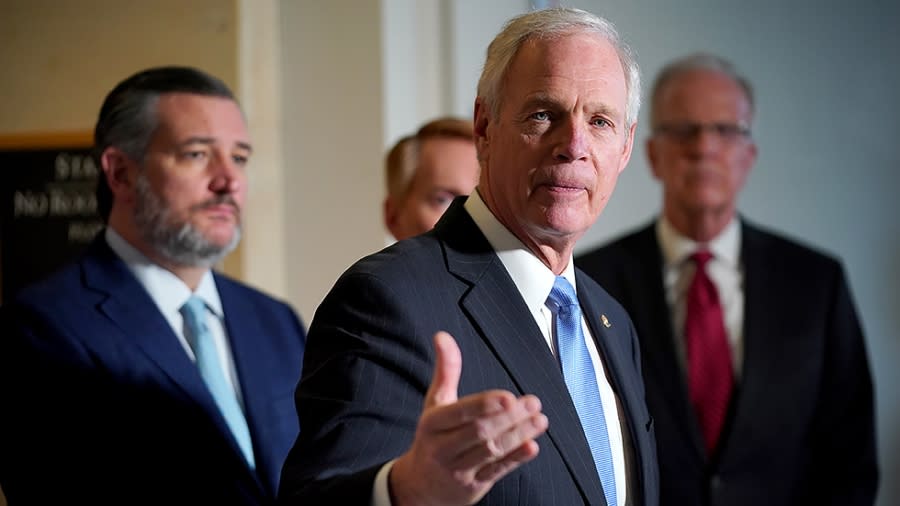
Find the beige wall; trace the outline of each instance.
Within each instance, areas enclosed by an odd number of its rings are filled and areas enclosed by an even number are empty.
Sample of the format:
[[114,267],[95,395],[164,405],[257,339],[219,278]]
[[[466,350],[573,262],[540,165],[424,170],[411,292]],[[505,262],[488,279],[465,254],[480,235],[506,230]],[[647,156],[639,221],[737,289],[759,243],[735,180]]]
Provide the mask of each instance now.
[[107,91],[124,77],[144,67],[165,64],[186,64],[198,66],[220,77],[231,85],[236,85],[238,76],[236,10],[235,0],[191,0],[189,9],[182,0],[155,0],[151,2],[136,0],[1,0],[0,9],[0,67],[5,71],[0,83],[0,133],[56,130],[79,130],[92,128],[101,102]]
[[[188,4],[180,0],[118,0],[1,0],[0,5],[0,68],[4,68],[4,77],[0,81],[0,135],[62,131],[88,132],[92,130],[100,104],[108,91],[123,78],[145,67],[175,64],[196,66],[221,78],[241,96],[241,54],[251,58],[272,47],[258,25],[260,21],[272,24],[271,1],[254,2],[255,10],[246,9],[236,0],[193,0]],[[282,279],[261,269],[248,269],[244,252],[248,241],[244,241],[236,252],[227,257],[223,270],[240,278],[251,270],[263,281]],[[279,187],[261,174],[257,178],[262,181],[259,193],[251,186],[250,201],[279,202],[266,188]],[[265,114],[273,108],[257,97],[249,105]],[[280,156],[260,156],[269,167],[277,168]],[[267,138],[263,143],[275,150],[257,150],[265,153],[279,152],[280,146]],[[251,130],[269,131],[264,120],[255,125],[251,118]],[[240,42],[246,30],[254,31],[253,43]],[[239,10],[252,13],[239,23]],[[268,226],[257,236],[272,236]],[[280,262],[256,262],[278,268]],[[248,220],[256,221],[261,212],[257,210]],[[279,295],[285,290],[275,288]],[[258,86],[251,91],[259,94]],[[263,85],[273,81],[263,79]]]
[[[196,66],[218,76],[238,90],[239,68],[237,0],[156,0],[149,2],[138,0],[0,0],[0,68],[4,69],[0,83],[0,136],[18,133],[92,130],[103,96],[121,79],[142,68],[161,64],[180,64]],[[238,274],[243,271],[232,256],[225,270]],[[0,496],[0,506],[6,501]]]
[[290,217],[285,229],[289,297],[296,305],[307,325],[311,322],[315,309],[342,272],[355,260],[384,246],[384,230],[382,221],[384,129],[382,40],[380,6],[377,0],[350,0],[310,1],[281,0],[281,29],[285,182],[289,196],[285,200],[286,217]]

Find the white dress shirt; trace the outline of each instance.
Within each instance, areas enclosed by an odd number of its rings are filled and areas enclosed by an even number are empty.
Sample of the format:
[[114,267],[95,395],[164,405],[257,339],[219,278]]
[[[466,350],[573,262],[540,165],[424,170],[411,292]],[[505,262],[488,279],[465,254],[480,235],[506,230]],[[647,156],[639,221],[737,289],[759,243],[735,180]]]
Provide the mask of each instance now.
[[243,406],[235,365],[226,332],[223,307],[216,287],[214,278],[209,270],[205,272],[195,292],[191,291],[187,285],[170,271],[153,262],[131,245],[111,227],[105,229],[105,238],[110,247],[124,262],[150,296],[172,329],[190,359],[196,361],[193,351],[185,334],[185,324],[180,309],[191,295],[196,295],[204,301],[207,307],[207,325],[212,334],[220,361],[224,366],[226,379],[235,391],[239,402]]
[[[554,335],[553,315],[546,303],[557,276],[544,264],[517,238],[499,222],[486,206],[476,190],[466,201],[465,208],[479,229],[483,233],[505,267],[539,327],[550,350],[556,356]],[[613,460],[618,506],[625,506],[627,497],[625,451],[621,429],[621,417],[616,396],[608,379],[594,339],[585,339],[597,379]],[[372,505],[377,506],[390,506],[387,479],[392,462],[383,466],[376,479]],[[570,258],[562,275],[577,290],[572,258]],[[582,327],[585,336],[593,336],[586,322],[582,317]]]
[[744,294],[743,283],[744,274],[740,261],[741,228],[738,220],[733,219],[717,237],[705,244],[698,243],[678,233],[667,219],[661,216],[656,225],[656,233],[663,255],[666,298],[670,308],[675,346],[682,368],[686,370],[686,352],[684,336],[687,291],[697,266],[688,257],[703,246],[714,255],[706,265],[707,274],[717,288],[732,356],[733,371],[736,378],[740,378],[743,353]]

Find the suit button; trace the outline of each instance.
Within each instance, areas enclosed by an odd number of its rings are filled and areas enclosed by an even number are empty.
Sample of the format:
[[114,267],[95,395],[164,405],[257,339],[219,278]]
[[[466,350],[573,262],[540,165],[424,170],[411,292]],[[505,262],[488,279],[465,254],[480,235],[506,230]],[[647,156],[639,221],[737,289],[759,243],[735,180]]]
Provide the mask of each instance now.
[[714,492],[718,490],[723,486],[723,482],[719,475],[713,475],[710,479],[710,489]]

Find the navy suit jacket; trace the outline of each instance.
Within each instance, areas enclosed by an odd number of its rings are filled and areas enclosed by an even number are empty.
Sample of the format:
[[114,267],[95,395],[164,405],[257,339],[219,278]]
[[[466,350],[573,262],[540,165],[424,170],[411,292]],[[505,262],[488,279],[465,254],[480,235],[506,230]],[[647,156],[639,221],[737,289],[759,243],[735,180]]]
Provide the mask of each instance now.
[[872,505],[878,481],[874,423],[873,392],[863,336],[842,266],[833,258],[743,222],[740,262],[744,270],[744,360],[717,456],[708,457],[688,397],[685,375],[676,355],[671,319],[663,284],[663,261],[653,224],[591,252],[576,257],[576,264],[603,285],[630,313],[641,341],[648,405],[656,423],[661,483],[661,505]]
[[[460,345],[463,365],[459,397],[489,389],[505,389],[517,394],[536,394],[549,421],[549,430],[538,439],[539,456],[500,480],[480,503],[488,505],[545,505],[606,504],[591,454],[558,364],[508,273],[463,206],[464,198],[457,199],[431,233],[401,242],[361,260],[343,274],[318,309],[310,327],[303,377],[296,394],[302,432],[285,465],[279,499],[285,504],[308,505],[369,504],[375,476],[382,465],[406,451],[412,441],[434,367],[433,334],[440,329],[448,331]],[[624,413],[623,431],[635,446],[631,472],[637,490],[631,490],[633,504],[656,505],[658,485],[652,422],[646,408],[640,368],[639,348],[631,321],[619,305],[584,274],[576,271],[578,295]],[[600,323],[601,313],[612,325],[608,328]]]
[[257,471],[250,470],[196,367],[147,292],[107,244],[101,233],[82,258],[47,280],[26,289],[0,309],[0,483],[11,504],[209,504],[242,505],[274,503],[282,464],[299,431],[292,396],[300,374],[306,334],[295,312],[286,305],[222,275],[214,274],[225,315],[225,324],[234,359],[255,454]]

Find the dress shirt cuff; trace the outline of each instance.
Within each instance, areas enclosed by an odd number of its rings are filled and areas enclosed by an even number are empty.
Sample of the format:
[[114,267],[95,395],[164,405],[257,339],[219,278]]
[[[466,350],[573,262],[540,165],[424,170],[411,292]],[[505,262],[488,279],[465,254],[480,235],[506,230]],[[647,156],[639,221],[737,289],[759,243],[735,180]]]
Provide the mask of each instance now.
[[373,486],[371,506],[391,506],[391,503],[388,480],[390,472],[396,459],[394,459],[384,464],[376,476]]

